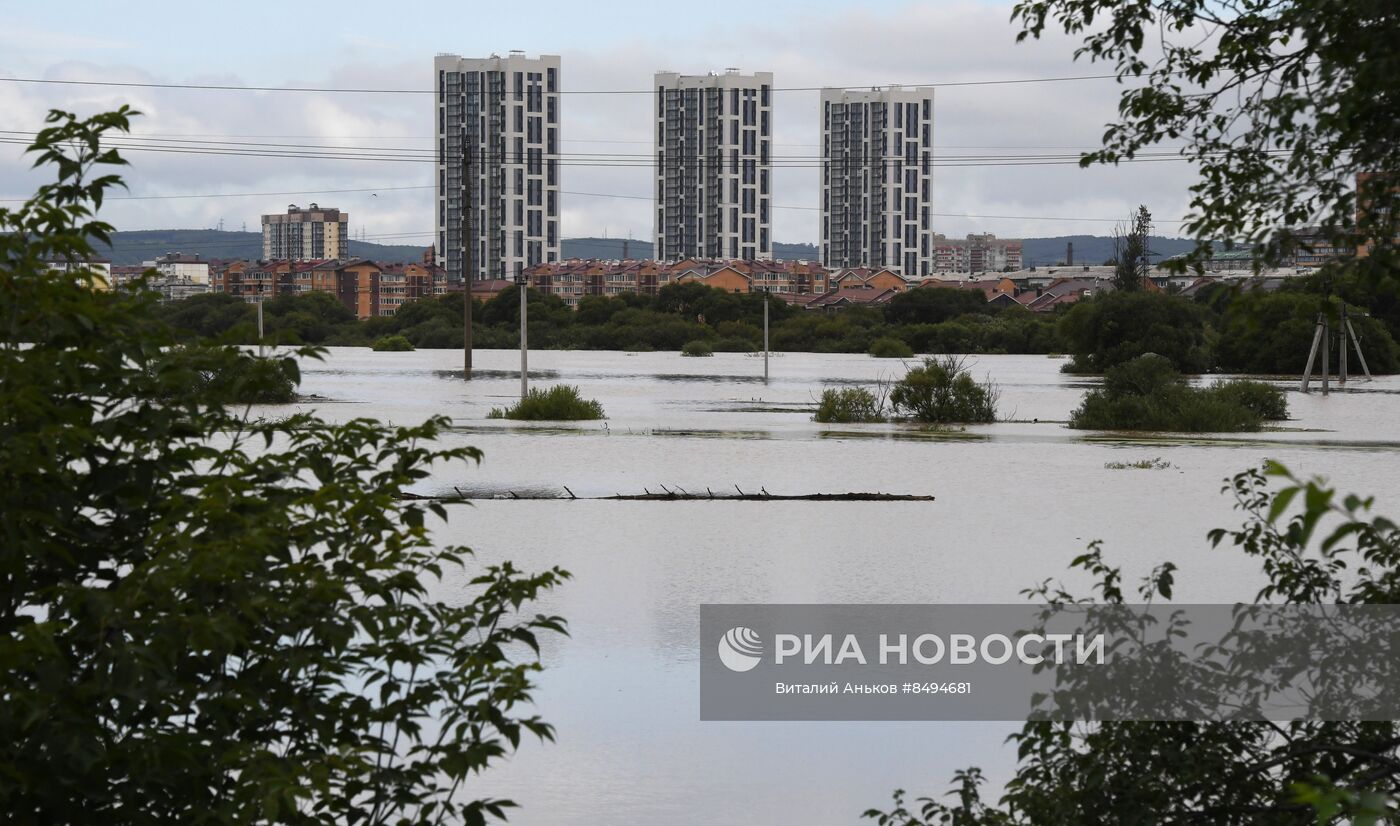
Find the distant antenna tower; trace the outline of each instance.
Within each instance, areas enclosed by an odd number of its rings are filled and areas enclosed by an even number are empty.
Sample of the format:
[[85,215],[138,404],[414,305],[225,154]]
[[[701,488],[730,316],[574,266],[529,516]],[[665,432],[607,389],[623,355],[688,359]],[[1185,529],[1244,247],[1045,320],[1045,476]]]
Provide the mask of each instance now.
[[218,231],[222,232],[223,230],[224,224],[224,220],[221,216],[221,218],[218,224]]

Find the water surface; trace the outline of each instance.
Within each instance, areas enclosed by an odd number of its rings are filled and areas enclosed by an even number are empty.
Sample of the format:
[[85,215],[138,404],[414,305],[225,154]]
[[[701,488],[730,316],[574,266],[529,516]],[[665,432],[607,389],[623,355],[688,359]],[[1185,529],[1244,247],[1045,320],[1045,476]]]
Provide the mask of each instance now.
[[[1165,559],[1179,564],[1178,600],[1203,602],[1249,600],[1262,582],[1255,565],[1236,552],[1208,549],[1207,530],[1241,523],[1221,489],[1222,480],[1269,457],[1303,474],[1327,474],[1342,490],[1374,493],[1400,514],[1400,380],[1386,377],[1329,396],[1288,394],[1293,420],[1267,433],[1171,438],[1080,433],[1062,425],[1093,380],[1059,373],[1063,360],[1039,356],[973,356],[973,371],[996,382],[1006,422],[935,434],[905,425],[820,425],[809,417],[823,386],[876,386],[903,374],[903,362],[852,355],[786,354],[772,357],[765,385],[762,358],[733,354],[688,359],[672,353],[536,352],[529,355],[533,384],[573,383],[605,407],[607,421],[545,426],[485,419],[489,409],[511,403],[520,394],[517,351],[477,351],[475,380],[461,381],[459,352],[376,353],[337,347],[324,362],[304,364],[303,391],[321,397],[307,405],[330,419],[370,417],[402,424],[441,414],[453,419],[450,441],[483,449],[481,467],[445,469],[421,486],[422,493],[571,490],[580,497],[672,488],[794,493],[876,491],[936,495],[936,502],[645,502],[492,500],[452,507],[453,520],[440,536],[474,547],[482,560],[510,559],[530,570],[559,564],[575,574],[542,608],[569,619],[573,637],[548,644],[537,706],[559,731],[556,745],[529,744],[478,781],[477,792],[512,798],[524,806],[511,822],[527,824],[854,823],[863,809],[885,803],[894,787],[941,794],[954,768],[981,764],[992,779],[1005,779],[1015,755],[1002,742],[1015,723],[703,723],[698,720],[698,606],[704,602],[1018,602],[1021,589],[1052,576],[1084,591],[1084,579],[1066,575],[1065,564],[1095,538],[1131,582]],[[1167,470],[1109,470],[1104,464],[1160,457],[1173,465]]]

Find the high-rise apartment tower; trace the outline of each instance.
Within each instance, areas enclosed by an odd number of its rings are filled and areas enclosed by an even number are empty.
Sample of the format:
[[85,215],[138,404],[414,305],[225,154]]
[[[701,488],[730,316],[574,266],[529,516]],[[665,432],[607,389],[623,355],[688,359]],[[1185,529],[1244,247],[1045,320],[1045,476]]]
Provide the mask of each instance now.
[[515,278],[527,266],[560,260],[560,57],[551,55],[529,58],[516,51],[507,56],[472,59],[447,54],[435,57],[437,158],[436,249],[438,263],[446,269],[449,283],[460,282],[465,271],[474,279]]
[[724,73],[695,76],[661,72],[655,75],[655,149],[656,153],[655,254],[658,259],[675,261],[689,257],[755,260],[772,258],[771,222],[772,74],[765,71],[746,76],[731,68]]
[[864,91],[825,89],[821,95],[821,255],[823,263],[832,268],[859,267],[888,268],[906,277],[924,276],[932,272],[934,255],[932,225],[933,89],[925,87],[907,89],[894,87]]
[[313,202],[306,210],[290,204],[286,213],[263,215],[261,219],[263,240],[262,259],[267,260],[321,260],[348,257],[348,213],[332,208],[322,208]]

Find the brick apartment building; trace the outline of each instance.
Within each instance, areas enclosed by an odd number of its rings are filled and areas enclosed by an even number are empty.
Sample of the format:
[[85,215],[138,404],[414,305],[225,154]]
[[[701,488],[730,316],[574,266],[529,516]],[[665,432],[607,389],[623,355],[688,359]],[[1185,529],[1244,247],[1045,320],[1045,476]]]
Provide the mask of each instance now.
[[422,263],[382,264],[364,259],[315,261],[212,261],[211,272],[212,291],[233,295],[250,302],[270,299],[280,295],[323,292],[334,296],[360,319],[393,315],[406,302],[446,292],[446,273],[436,265]]

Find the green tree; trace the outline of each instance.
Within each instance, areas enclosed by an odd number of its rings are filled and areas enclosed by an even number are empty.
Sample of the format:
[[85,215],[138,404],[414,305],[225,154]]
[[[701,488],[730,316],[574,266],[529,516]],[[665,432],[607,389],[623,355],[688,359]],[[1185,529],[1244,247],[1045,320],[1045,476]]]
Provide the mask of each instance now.
[[986,297],[980,290],[920,287],[905,291],[893,297],[885,309],[885,319],[892,324],[934,324],[950,320],[962,315],[989,312]]
[[1151,213],[1142,204],[1131,220],[1127,230],[1114,230],[1114,273],[1112,282],[1116,290],[1126,292],[1143,290],[1143,280],[1147,277],[1151,267],[1149,242],[1152,225]]
[[1074,359],[1066,368],[1071,371],[1097,373],[1148,353],[1164,356],[1182,373],[1201,373],[1209,369],[1211,361],[1207,339],[1207,316],[1203,308],[1182,297],[1140,290],[1133,292],[1108,292],[1075,303],[1061,318],[1058,324],[1059,338]]
[[[1219,323],[1220,336],[1215,348],[1218,365],[1222,371],[1270,374],[1296,374],[1302,371],[1314,338],[1317,314],[1330,308],[1321,295],[1297,291],[1246,291],[1228,305]],[[1392,373],[1400,369],[1400,350],[1383,323],[1353,312],[1350,319],[1361,340],[1368,367],[1375,373]],[[1352,374],[1360,374],[1361,368],[1352,350],[1349,364]],[[1340,353],[1333,346],[1331,372],[1338,372]]]
[[969,423],[989,423],[995,421],[998,392],[990,383],[978,383],[971,375],[964,360],[953,356],[945,356],[938,358],[926,358],[922,364],[910,369],[891,391],[889,397],[893,409],[917,422],[930,424]]
[[[1345,250],[1371,241],[1371,255],[1346,261],[1375,280],[1391,279],[1396,271],[1400,168],[1400,112],[1394,43],[1400,36],[1400,9],[1385,0],[1023,0],[1013,8],[1012,19],[1023,27],[1017,39],[1040,38],[1049,27],[1084,37],[1074,56],[1112,64],[1123,87],[1118,104],[1119,121],[1108,126],[1101,149],[1083,155],[1081,165],[1127,162],[1165,140],[1179,145],[1201,175],[1191,188],[1193,212],[1183,230],[1195,239],[1236,238],[1255,246],[1263,260],[1282,260],[1301,244],[1301,228],[1313,224],[1326,243]],[[1357,191],[1357,174],[1375,175]],[[1202,242],[1195,255],[1208,256],[1208,243]]]
[[[466,547],[440,547],[429,533],[429,518],[447,518],[442,505],[404,498],[432,469],[480,459],[475,448],[437,446],[445,417],[402,428],[359,419],[336,425],[307,414],[253,421],[197,386],[194,375],[251,360],[233,348],[197,347],[178,360],[164,357],[177,335],[157,318],[152,293],[141,290],[95,291],[90,273],[52,272],[45,260],[85,261],[112,230],[94,216],[118,176],[100,172],[125,162],[102,144],[105,133],[127,131],[131,112],[125,108],[84,120],[53,111],[30,150],[58,176],[19,208],[0,210],[0,499],[0,805],[14,823],[157,824],[484,822],[513,803],[476,796],[464,783],[517,745],[524,733],[552,738],[551,726],[520,708],[530,700],[539,637],[564,631],[561,618],[527,613],[529,604],[568,575],[557,569],[526,576],[507,563],[475,566]],[[447,590],[435,581],[461,575]],[[279,362],[295,376],[296,358]]]

